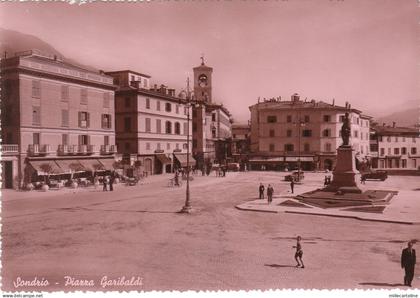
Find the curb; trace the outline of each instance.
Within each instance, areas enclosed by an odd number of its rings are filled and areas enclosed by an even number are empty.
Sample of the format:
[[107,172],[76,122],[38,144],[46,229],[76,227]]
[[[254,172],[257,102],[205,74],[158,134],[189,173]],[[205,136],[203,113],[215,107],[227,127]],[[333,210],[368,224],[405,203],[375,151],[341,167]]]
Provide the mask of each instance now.
[[255,212],[270,213],[279,213],[278,211],[268,210],[255,209],[249,208],[241,207],[238,205],[234,207],[237,209],[243,211],[251,211]]

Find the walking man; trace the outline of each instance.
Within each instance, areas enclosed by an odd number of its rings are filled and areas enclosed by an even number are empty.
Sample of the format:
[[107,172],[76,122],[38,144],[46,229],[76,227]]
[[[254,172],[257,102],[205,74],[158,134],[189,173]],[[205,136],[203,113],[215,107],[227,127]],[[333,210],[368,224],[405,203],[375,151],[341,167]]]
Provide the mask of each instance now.
[[302,259],[303,255],[303,251],[302,246],[300,242],[301,240],[301,236],[297,236],[297,242],[296,246],[293,246],[293,248],[296,248],[295,259],[297,263],[296,267],[299,267],[304,268],[303,260]]
[[292,195],[294,192],[294,187],[295,183],[293,178],[292,178],[290,183],[291,191]]
[[268,204],[271,204],[272,200],[273,193],[274,191],[273,187],[269,184],[267,190]]
[[407,247],[408,248],[403,249],[401,257],[401,267],[405,269],[404,284],[405,285],[410,287],[413,285],[411,285],[414,275],[414,270],[416,262],[416,253],[414,249],[412,248],[413,244],[413,241],[409,241]]
[[103,176],[103,191],[107,191],[107,180],[108,180],[107,176]]
[[113,191],[113,185],[115,178],[114,173],[111,173],[109,185],[110,187],[110,191]]
[[261,183],[260,182],[259,191],[259,199],[264,199],[264,192],[265,188],[263,184]]

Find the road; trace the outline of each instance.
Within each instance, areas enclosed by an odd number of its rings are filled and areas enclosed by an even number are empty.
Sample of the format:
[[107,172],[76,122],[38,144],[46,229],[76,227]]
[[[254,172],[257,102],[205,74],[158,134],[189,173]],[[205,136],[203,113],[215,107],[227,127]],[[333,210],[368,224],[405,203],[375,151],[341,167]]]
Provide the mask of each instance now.
[[[372,222],[307,215],[248,212],[235,209],[235,205],[256,198],[259,182],[274,184],[275,194],[286,190],[288,185],[281,180],[285,173],[265,172],[229,173],[227,177],[196,177],[191,184],[191,200],[195,211],[191,214],[178,214],[185,201],[185,184],[180,188],[166,187],[168,176],[152,177],[142,185],[130,187],[118,185],[113,193],[92,189],[74,192],[23,193],[3,192],[2,212],[3,290],[95,290],[102,289],[100,281],[104,275],[111,279],[141,277],[142,285],[122,287],[118,286],[104,288],[122,290],[224,290],[290,288],[396,288],[403,282],[403,273],[399,264],[400,253],[407,241],[420,236],[420,226]],[[305,269],[295,268],[293,244],[297,235],[302,235]],[[49,281],[47,287],[13,287],[18,279],[30,281],[35,278]],[[416,179],[390,177],[389,186],[414,187]],[[94,281],[94,286],[65,286],[65,275],[80,281]],[[323,182],[323,174],[308,174],[304,183],[313,183],[314,187]],[[414,286],[420,284],[420,272],[417,268]]]

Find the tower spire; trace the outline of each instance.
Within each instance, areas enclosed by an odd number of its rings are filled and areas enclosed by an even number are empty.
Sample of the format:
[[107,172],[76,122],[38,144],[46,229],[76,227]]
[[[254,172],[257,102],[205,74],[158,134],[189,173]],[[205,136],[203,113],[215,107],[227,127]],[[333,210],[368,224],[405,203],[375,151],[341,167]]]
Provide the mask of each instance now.
[[200,59],[202,60],[201,65],[205,65],[204,60],[204,55],[202,52]]

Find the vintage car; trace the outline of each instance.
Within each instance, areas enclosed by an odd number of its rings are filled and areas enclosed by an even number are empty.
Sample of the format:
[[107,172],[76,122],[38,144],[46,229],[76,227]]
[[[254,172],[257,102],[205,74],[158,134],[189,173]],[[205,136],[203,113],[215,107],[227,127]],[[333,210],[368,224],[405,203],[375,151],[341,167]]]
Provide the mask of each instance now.
[[387,179],[388,175],[387,171],[381,170],[377,170],[375,171],[365,172],[361,174],[362,176],[361,175],[362,180],[379,180],[383,181]]
[[292,181],[299,182],[303,180],[304,178],[304,172],[302,171],[295,171],[290,174],[285,176],[284,180],[287,181]]

